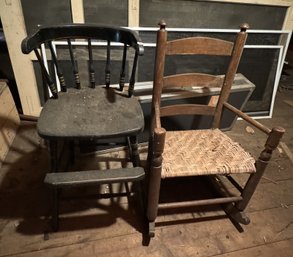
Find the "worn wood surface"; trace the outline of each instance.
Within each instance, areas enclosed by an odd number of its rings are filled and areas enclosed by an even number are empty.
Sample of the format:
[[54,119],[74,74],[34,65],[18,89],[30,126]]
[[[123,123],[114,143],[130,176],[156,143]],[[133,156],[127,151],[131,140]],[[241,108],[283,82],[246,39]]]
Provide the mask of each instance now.
[[161,117],[167,116],[178,115],[213,115],[215,110],[215,107],[210,106],[206,106],[195,104],[181,104],[179,105],[165,106],[160,108],[160,113]]
[[164,83],[164,87],[179,87],[177,88],[184,87],[207,87],[205,88],[212,87],[221,87],[223,83],[223,77],[206,74],[198,73],[186,73],[184,74],[178,74],[164,77],[163,79]]
[[12,96],[8,86],[5,81],[0,81],[0,168],[2,165],[2,163],[5,158],[14,139],[15,138],[20,121],[18,113]]
[[1,21],[3,25],[3,31],[4,31],[10,58],[13,68],[15,78],[17,85],[17,89],[19,93],[20,98],[23,111],[24,114],[38,116],[41,110],[41,106],[38,93],[36,81],[33,68],[33,64],[30,60],[29,56],[26,56],[21,53],[20,44],[21,40],[26,36],[25,25],[24,19],[22,11],[21,0],[15,1],[0,1],[0,11]]

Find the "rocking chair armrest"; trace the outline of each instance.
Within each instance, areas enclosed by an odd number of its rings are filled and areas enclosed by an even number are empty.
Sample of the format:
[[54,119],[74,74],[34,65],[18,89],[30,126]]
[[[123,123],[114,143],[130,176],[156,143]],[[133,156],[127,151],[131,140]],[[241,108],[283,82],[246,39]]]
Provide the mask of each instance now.
[[234,113],[238,116],[260,130],[261,131],[268,135],[269,135],[271,131],[272,130],[267,127],[259,122],[255,120],[246,114],[244,113],[240,110],[236,108],[230,104],[226,102],[224,102],[224,106],[229,110]]
[[268,137],[265,145],[266,151],[270,152],[270,153],[275,149],[276,149],[282,137],[286,130],[282,127],[275,127],[272,129],[270,129],[259,122],[253,119],[238,109],[226,102],[224,102],[224,106],[228,109],[233,112],[238,116],[242,118],[249,123],[263,132],[268,135]]

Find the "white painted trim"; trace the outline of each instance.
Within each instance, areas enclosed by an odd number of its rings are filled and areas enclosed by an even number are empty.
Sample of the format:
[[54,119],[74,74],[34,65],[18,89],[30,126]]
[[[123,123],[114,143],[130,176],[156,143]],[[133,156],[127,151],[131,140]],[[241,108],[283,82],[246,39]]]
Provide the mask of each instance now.
[[280,50],[278,59],[277,70],[275,78],[275,84],[274,82],[273,92],[272,96],[270,109],[269,114],[269,118],[272,118],[273,113],[273,109],[275,101],[277,91],[281,76],[283,64],[282,62],[283,58],[283,47],[281,47]]
[[139,12],[140,0],[128,0],[128,26],[139,26]]
[[85,22],[84,11],[83,0],[70,0],[71,4],[71,11],[72,19],[73,23],[83,23]]
[[293,6],[292,0],[206,0],[204,1],[213,2],[229,3],[234,4],[241,4],[258,5],[268,5],[279,6],[283,6],[288,7]]

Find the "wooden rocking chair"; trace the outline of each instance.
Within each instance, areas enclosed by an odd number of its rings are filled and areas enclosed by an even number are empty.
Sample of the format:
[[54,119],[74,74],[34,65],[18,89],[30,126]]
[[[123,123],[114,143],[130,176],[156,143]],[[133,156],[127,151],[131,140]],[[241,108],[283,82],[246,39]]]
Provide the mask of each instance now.
[[[151,134],[149,142],[147,178],[148,177],[147,217],[149,225],[149,237],[155,236],[155,225],[158,209],[166,209],[204,205],[221,204],[230,218],[241,227],[238,223],[248,224],[249,220],[244,211],[250,200],[263,174],[274,149],[278,146],[280,140],[285,131],[280,127],[269,129],[245,114],[228,103],[231,88],[247,36],[248,24],[243,24],[234,42],[226,41],[214,38],[202,37],[192,37],[170,41],[167,41],[166,23],[161,22],[157,37],[157,42],[154,77],[154,83],[152,105],[152,111]],[[237,195],[226,195],[220,194],[217,198],[167,203],[159,203],[161,179],[180,177],[192,177],[195,176],[204,176],[210,178],[215,186],[219,186],[218,178],[224,176],[241,192]],[[268,135],[264,149],[256,160],[240,146],[219,129],[224,107]],[[165,66],[165,59],[173,55],[197,55],[209,57],[214,56],[223,56],[230,59],[228,65],[226,73],[222,75],[218,75],[202,73],[185,73],[165,76],[164,72]],[[216,105],[182,104],[162,106],[161,99],[161,94],[167,90],[187,91],[192,92],[192,87],[202,87],[208,89],[212,87],[221,87],[221,91],[217,101]],[[161,117],[177,116],[178,115],[207,115],[212,117],[211,129],[166,131],[161,122]],[[231,175],[242,173],[250,174],[245,186],[241,187]]]

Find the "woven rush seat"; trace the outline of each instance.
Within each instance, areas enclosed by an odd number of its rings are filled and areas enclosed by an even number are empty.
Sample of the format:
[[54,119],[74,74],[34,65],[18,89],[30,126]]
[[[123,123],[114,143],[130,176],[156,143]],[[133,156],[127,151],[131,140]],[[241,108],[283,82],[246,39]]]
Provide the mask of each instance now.
[[165,146],[163,154],[162,178],[169,177],[188,176],[205,175],[239,173],[255,173],[256,170],[254,158],[239,145],[218,129],[211,130],[199,130],[177,131],[166,131]]

